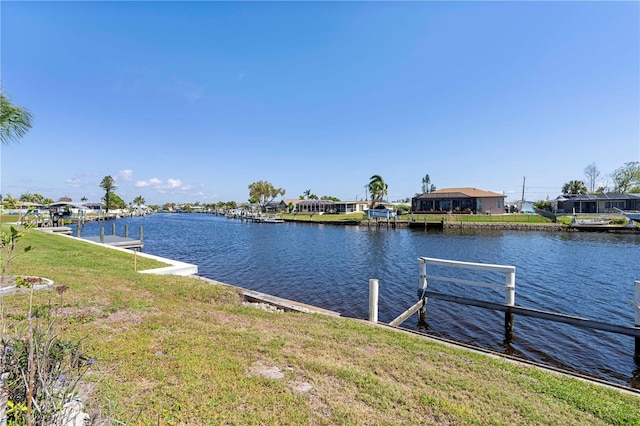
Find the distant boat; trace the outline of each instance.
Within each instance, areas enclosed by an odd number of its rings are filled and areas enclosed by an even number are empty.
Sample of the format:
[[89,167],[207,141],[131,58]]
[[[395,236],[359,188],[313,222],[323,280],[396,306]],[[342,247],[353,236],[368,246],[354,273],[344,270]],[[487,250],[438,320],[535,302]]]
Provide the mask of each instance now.
[[388,219],[396,216],[396,212],[394,210],[386,208],[383,206],[379,206],[372,209],[364,210],[368,218],[384,218]]
[[264,218],[257,220],[257,222],[262,223],[284,223],[286,222],[282,219],[272,218]]
[[607,218],[587,219],[577,219],[574,215],[572,222],[572,226],[599,226],[608,225],[611,223],[611,219]]
[[572,228],[583,231],[612,231],[628,229],[637,229],[637,227],[629,217],[628,219],[628,223],[621,225],[611,224],[612,220],[607,218],[597,219],[578,219],[574,216],[571,226]]
[[622,209],[615,208],[615,210],[624,215],[628,218],[636,222],[640,222],[640,211],[624,210],[620,210]]
[[274,217],[268,217],[260,215],[259,215],[252,217],[252,221],[258,223],[285,223],[285,222],[282,218]]

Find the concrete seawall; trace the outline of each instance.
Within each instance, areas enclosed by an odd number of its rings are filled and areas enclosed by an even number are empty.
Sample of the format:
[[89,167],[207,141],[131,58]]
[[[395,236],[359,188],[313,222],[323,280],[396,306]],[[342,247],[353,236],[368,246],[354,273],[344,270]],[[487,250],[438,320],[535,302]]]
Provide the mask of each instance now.
[[448,222],[444,224],[444,229],[490,229],[503,230],[534,231],[566,231],[571,229],[558,223],[544,224],[513,223],[482,223],[452,222]]
[[397,221],[391,220],[387,223],[386,219],[378,222],[364,220],[359,223],[360,226],[397,228],[398,229],[404,228],[425,229],[431,230],[442,229],[476,229],[505,230],[530,231],[574,231],[568,227],[558,223],[525,223],[493,222],[442,222],[419,222]]

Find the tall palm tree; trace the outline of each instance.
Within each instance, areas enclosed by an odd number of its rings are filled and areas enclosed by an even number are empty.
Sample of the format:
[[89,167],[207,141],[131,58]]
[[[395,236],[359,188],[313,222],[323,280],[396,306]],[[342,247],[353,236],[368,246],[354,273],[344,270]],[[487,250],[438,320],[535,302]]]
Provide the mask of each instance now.
[[31,127],[31,114],[24,108],[11,104],[8,96],[3,93],[0,93],[0,139],[3,145],[7,145],[11,142],[17,142],[20,138],[24,136]]
[[373,208],[375,205],[383,200],[388,191],[388,186],[380,175],[372,175],[368,187],[371,199],[370,208]]
[[565,184],[562,189],[562,193],[566,195],[571,194],[586,194],[587,190],[586,186],[583,181],[577,180],[573,180],[566,183]]
[[145,204],[145,200],[142,196],[138,195],[140,196],[135,197],[132,202],[134,204],[137,206],[137,213],[140,214],[140,206]]
[[311,191],[312,190],[308,189],[303,192],[303,193],[300,197],[301,200],[308,200],[310,195],[311,195]]

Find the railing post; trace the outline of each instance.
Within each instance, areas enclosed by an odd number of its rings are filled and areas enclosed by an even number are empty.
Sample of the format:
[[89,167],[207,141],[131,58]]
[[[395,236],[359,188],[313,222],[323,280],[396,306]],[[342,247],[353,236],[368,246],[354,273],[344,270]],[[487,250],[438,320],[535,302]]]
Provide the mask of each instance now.
[[[515,269],[505,273],[505,277],[506,281],[505,288],[505,304],[509,306],[515,306]],[[505,312],[505,343],[510,343],[513,339],[514,312]]]
[[426,272],[426,261],[423,259],[418,259],[419,261],[419,289],[422,294],[426,289],[427,287]]
[[378,302],[379,284],[377,279],[369,279],[369,321],[376,323],[378,322]]
[[420,285],[418,293],[420,298],[422,298],[424,301],[423,305],[418,312],[418,324],[422,325],[426,324],[426,308],[427,298],[425,297],[425,293],[427,288],[426,269],[427,262],[423,259],[419,259],[419,285]]
[[[640,280],[635,280],[635,301],[634,305],[635,315],[635,326],[640,328]],[[640,337],[636,336],[635,339],[635,344],[634,361],[640,364]]]

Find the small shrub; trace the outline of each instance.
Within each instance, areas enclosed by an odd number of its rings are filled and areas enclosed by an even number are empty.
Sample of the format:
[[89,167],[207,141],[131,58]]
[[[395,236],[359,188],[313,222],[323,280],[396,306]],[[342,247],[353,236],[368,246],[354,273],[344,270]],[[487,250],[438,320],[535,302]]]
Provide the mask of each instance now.
[[[8,400],[6,413],[8,424],[26,424],[29,413],[27,409],[29,395],[32,395],[32,405],[31,420],[32,424],[54,424],[65,403],[78,396],[78,384],[95,361],[85,356],[80,343],[58,338],[49,327],[35,326],[31,336],[27,335],[3,339],[0,345],[0,368],[3,373],[3,390]],[[34,346],[30,357],[30,345]],[[30,387],[30,376],[34,379]]]
[[20,276],[15,278],[15,283],[17,288],[28,288],[34,285],[44,282],[44,280],[40,277],[28,277],[30,276],[24,277]]
[[[79,383],[95,361],[84,354],[81,343],[60,338],[56,333],[56,316],[50,305],[33,305],[34,286],[44,281],[41,277],[15,277],[16,288],[29,288],[29,306],[26,315],[13,315],[12,319],[23,318],[27,325],[12,336],[5,334],[6,328],[4,306],[4,293],[0,294],[0,315],[1,319],[0,350],[0,417],[2,424],[15,425],[48,425],[68,423],[69,409],[67,404],[74,402],[79,392]],[[11,261],[17,256],[31,250],[30,245],[16,253],[17,243],[30,230],[29,226],[19,230],[11,226],[8,231],[0,230],[0,248],[2,252],[1,283],[8,282]],[[60,296],[60,307],[67,286],[57,286],[56,291]]]

